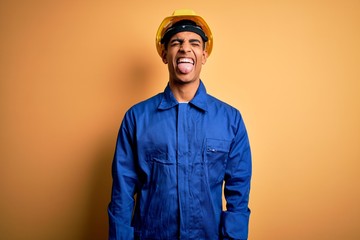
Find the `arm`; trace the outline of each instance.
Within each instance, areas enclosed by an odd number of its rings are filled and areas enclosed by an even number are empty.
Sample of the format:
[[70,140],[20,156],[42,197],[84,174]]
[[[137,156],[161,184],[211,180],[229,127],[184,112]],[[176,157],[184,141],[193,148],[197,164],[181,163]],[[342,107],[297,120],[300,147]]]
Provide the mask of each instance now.
[[239,113],[236,135],[231,147],[226,168],[224,193],[226,201],[227,211],[222,212],[222,231],[223,239],[248,239],[248,230],[250,211],[248,207],[249,199],[250,185],[252,170],[250,146],[246,129],[243,121]]
[[135,201],[134,198],[136,186],[138,182],[138,178],[136,173],[135,166],[134,142],[132,132],[132,125],[128,114],[126,114],[120,128],[117,141],[112,167],[112,173],[113,181],[111,199],[108,209],[109,223],[109,240],[130,240],[134,238],[134,232],[131,226],[131,219]]

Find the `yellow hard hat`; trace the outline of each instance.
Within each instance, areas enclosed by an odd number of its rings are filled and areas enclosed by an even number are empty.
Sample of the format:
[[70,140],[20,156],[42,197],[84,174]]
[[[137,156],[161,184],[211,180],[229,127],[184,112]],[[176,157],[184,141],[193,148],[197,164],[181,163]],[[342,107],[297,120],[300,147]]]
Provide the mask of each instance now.
[[182,20],[190,20],[196,23],[196,25],[200,26],[202,30],[205,34],[208,40],[207,40],[205,49],[207,52],[209,57],[210,55],[212,50],[213,44],[213,37],[211,31],[209,27],[203,18],[195,13],[193,10],[189,9],[178,9],[180,10],[175,10],[171,16],[164,18],[157,31],[156,38],[156,46],[158,54],[162,57],[162,51],[164,47],[161,40],[168,29],[176,23]]

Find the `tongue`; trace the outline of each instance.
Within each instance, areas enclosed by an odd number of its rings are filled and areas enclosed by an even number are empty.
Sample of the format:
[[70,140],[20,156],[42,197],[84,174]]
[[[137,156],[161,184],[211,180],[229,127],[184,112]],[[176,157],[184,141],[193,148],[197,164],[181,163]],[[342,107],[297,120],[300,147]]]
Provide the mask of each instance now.
[[179,63],[178,65],[178,69],[179,69],[181,73],[186,74],[192,71],[193,67],[193,64],[189,63]]

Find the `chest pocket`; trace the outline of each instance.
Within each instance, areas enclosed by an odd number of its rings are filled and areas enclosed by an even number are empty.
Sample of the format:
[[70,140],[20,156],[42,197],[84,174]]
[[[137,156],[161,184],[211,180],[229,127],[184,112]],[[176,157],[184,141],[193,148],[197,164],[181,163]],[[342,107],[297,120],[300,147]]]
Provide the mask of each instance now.
[[225,168],[230,149],[231,142],[229,141],[224,140],[212,139],[208,138],[207,140],[206,138],[205,157],[205,162],[207,166],[208,176],[209,183],[212,185],[217,183],[222,182],[225,174]]

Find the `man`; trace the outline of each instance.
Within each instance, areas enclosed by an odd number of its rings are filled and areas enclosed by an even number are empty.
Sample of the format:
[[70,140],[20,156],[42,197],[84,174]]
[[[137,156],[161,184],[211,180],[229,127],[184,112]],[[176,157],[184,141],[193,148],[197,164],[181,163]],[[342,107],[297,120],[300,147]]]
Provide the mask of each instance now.
[[[164,19],[157,32],[156,45],[163,62],[168,65],[169,81],[165,91],[132,107],[125,115],[119,131],[112,171],[113,177],[112,198],[108,209],[110,225],[110,239],[172,239],[247,239],[250,211],[248,207],[251,173],[251,153],[246,129],[239,111],[207,94],[203,83],[200,79],[201,69],[211,52],[213,40],[210,29],[204,20],[191,10],[177,10],[171,16]],[[222,192],[223,182],[227,210],[222,212]]]

